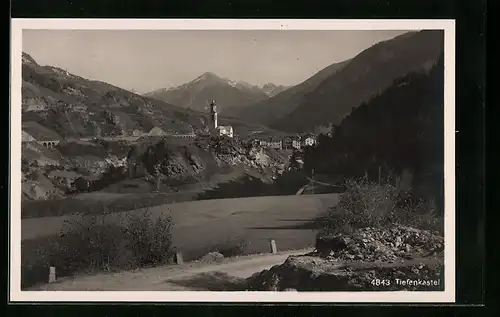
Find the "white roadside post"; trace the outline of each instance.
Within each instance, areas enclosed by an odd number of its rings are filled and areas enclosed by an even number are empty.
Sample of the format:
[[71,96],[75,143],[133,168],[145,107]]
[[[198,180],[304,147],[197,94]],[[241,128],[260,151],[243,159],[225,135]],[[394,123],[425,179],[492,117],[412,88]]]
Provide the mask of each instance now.
[[56,281],[56,272],[55,267],[50,267],[49,270],[49,283],[52,283]]
[[270,241],[271,253],[276,254],[277,252],[277,248],[276,243],[274,239],[271,239]]
[[176,255],[176,263],[179,265],[183,264],[183,259],[182,254],[181,252],[177,252]]

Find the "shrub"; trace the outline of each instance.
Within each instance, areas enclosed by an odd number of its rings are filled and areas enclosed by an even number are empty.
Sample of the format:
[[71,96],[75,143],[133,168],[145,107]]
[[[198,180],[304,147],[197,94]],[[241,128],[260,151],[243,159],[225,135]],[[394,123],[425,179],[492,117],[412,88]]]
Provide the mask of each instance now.
[[326,215],[318,220],[322,233],[332,234],[343,233],[349,233],[357,229],[367,227],[383,227],[398,224],[410,226],[420,229],[437,231],[442,233],[444,222],[442,218],[437,216],[435,204],[431,201],[413,197],[411,191],[407,186],[401,186],[400,181],[394,185],[388,182],[381,184],[369,181],[367,177],[358,179],[352,179],[345,182],[345,191],[342,195],[338,204],[327,211]]
[[414,199],[410,200],[393,214],[391,220],[392,222],[410,226],[420,229],[435,231],[442,235],[444,234],[444,219],[440,214],[434,200],[425,200],[421,198],[419,199]]
[[52,237],[41,241],[23,245],[22,286],[26,287],[41,282],[46,282],[48,267],[52,266],[56,267],[58,276],[66,276],[78,273],[101,271],[111,271],[159,265],[169,263],[173,257],[171,232],[172,222],[170,217],[161,215],[153,218],[148,210],[136,213],[111,215],[107,213],[100,215],[83,216],[79,219],[68,223],[59,236]]
[[69,224],[69,228],[61,233],[50,258],[51,265],[64,270],[64,272],[69,274],[77,272],[90,272],[103,270],[108,271],[120,268],[129,268],[133,266],[133,259],[127,254],[125,235],[122,228],[119,223],[115,223],[108,220],[106,215],[102,216],[94,216],[86,217]]

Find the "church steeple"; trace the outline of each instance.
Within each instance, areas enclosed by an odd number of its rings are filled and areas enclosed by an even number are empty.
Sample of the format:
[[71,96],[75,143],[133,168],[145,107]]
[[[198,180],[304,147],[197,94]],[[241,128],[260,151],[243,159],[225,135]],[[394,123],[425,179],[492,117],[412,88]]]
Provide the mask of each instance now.
[[217,129],[218,125],[218,121],[217,123],[218,117],[217,119],[218,113],[217,115],[216,101],[214,100],[212,100],[210,104],[211,119],[212,127],[213,129]]

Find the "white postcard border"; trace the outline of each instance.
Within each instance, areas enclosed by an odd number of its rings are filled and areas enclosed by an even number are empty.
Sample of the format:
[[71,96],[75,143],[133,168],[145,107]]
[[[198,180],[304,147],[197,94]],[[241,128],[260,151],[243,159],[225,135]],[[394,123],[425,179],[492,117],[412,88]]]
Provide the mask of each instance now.
[[[381,303],[400,302],[407,303],[455,303],[455,65],[455,20],[350,20],[240,19],[150,19],[146,20],[130,19],[11,19],[11,98],[10,113],[11,117],[10,146],[10,279],[10,302],[17,302],[109,302],[265,302],[287,302],[344,303],[348,302]],[[71,291],[66,292],[40,291],[21,291],[21,260],[20,256],[21,236],[21,176],[20,158],[21,154],[21,85],[22,29],[137,30],[331,30],[409,30],[440,29],[445,31],[445,170],[445,290],[441,292],[208,292],[178,292],[155,292],[143,291],[139,292],[121,291],[116,292],[100,291],[87,292]]]

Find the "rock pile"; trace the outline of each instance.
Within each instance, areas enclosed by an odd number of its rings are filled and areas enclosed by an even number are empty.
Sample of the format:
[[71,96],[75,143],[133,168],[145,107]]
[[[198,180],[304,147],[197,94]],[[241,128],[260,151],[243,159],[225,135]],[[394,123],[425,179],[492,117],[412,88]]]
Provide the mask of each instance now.
[[352,235],[346,236],[341,235],[325,236],[319,236],[317,239],[317,250],[320,255],[329,259],[347,261],[358,260],[376,262],[393,262],[399,259],[409,259],[423,257],[442,252],[444,248],[444,241],[443,237],[428,231],[404,226],[396,226],[390,229],[380,228],[365,228],[355,231]]
[[215,263],[224,260],[224,255],[218,252],[210,252],[202,257],[200,260],[200,262],[209,263]]
[[247,281],[248,289],[252,291],[287,291],[291,289],[299,291],[391,291],[400,290],[415,291],[419,290],[434,291],[443,290],[444,284],[444,275],[442,259],[434,258],[417,260],[399,264],[377,263],[368,264],[361,262],[348,264],[334,263],[326,259],[310,256],[291,256],[282,264],[253,275]]
[[444,244],[444,238],[432,232],[403,226],[396,226],[392,228],[366,228],[358,230],[349,235],[328,235],[318,236],[316,243],[316,252],[296,257],[290,257],[282,264],[256,274],[248,279],[249,289],[261,291],[283,291],[289,289],[295,289],[299,291],[339,291],[372,290],[388,291],[401,290],[442,290],[444,286],[443,254]]

